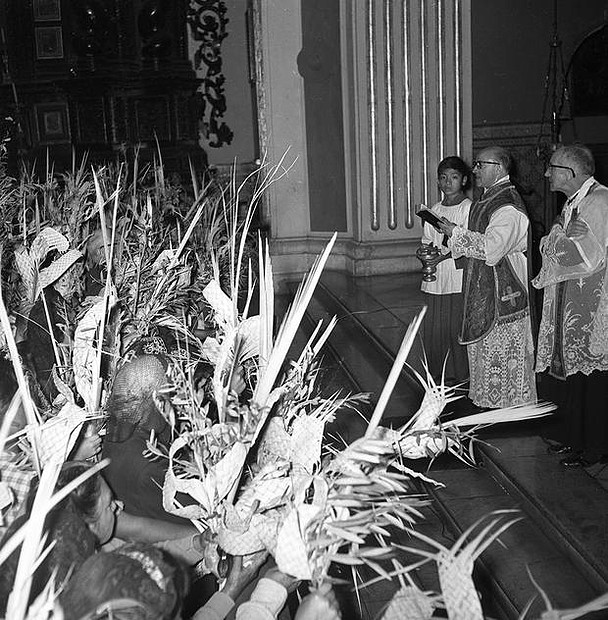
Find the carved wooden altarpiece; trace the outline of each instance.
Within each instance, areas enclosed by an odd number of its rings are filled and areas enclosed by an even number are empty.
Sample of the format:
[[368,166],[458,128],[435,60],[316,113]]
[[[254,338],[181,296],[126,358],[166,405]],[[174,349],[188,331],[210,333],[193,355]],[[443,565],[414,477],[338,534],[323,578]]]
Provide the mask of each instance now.
[[73,149],[79,157],[87,151],[91,161],[129,160],[137,148],[142,159],[152,159],[159,145],[165,166],[170,169],[188,171],[190,158],[196,166],[205,166],[206,156],[198,143],[199,125],[204,105],[202,97],[197,91],[201,81],[196,76],[188,56],[187,33],[188,0],[0,0],[0,22],[3,26],[2,54],[3,62],[0,104],[2,111],[15,117],[22,131],[19,136],[21,155],[27,159],[45,160],[48,148],[55,165],[70,165]]

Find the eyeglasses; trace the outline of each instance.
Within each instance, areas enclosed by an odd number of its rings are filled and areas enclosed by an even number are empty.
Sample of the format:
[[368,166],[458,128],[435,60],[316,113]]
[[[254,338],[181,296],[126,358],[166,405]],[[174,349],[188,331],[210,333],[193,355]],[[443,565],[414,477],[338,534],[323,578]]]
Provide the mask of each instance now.
[[576,177],[576,174],[572,167],[560,165],[550,163],[546,165],[548,169],[553,168],[568,170],[572,173],[573,177]]
[[486,164],[489,165],[502,165],[498,162],[492,161],[479,160],[475,160],[472,165],[472,169],[481,168]]

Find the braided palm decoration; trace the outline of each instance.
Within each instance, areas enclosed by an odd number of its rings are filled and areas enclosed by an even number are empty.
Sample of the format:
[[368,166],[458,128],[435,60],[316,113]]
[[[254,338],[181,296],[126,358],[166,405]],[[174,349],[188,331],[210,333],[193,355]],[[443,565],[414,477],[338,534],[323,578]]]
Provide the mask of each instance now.
[[[444,603],[450,620],[485,620],[478,594],[472,576],[474,561],[507,529],[522,518],[520,517],[509,518],[516,510],[500,510],[491,513],[478,520],[463,533],[451,549],[446,548],[438,542],[412,529],[411,534],[433,547],[435,552],[407,547],[401,547],[406,550],[433,560],[437,563],[439,579]],[[467,539],[485,523],[487,523],[467,545]]]

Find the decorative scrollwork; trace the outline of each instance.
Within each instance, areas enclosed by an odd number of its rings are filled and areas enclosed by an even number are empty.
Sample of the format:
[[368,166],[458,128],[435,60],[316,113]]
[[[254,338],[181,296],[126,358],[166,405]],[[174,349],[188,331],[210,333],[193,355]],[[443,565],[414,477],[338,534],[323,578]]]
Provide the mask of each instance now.
[[197,69],[206,67],[206,73],[203,79],[203,95],[205,102],[205,106],[202,117],[205,136],[208,141],[209,146],[217,148],[231,143],[234,134],[222,119],[226,109],[226,100],[224,88],[225,78],[222,72],[221,43],[227,35],[226,26],[229,20],[225,17],[227,9],[223,0],[190,0],[187,18],[194,40],[200,42],[199,46],[194,55],[194,62]]

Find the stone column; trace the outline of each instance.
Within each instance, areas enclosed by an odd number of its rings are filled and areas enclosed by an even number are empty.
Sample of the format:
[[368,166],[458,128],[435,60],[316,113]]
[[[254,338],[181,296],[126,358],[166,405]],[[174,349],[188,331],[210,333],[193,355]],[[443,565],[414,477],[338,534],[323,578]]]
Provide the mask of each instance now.
[[414,254],[422,229],[414,213],[420,204],[432,205],[440,196],[436,181],[436,166],[443,157],[457,153],[470,161],[472,136],[471,121],[470,0],[343,0],[344,34],[350,65],[344,67],[348,84],[346,122],[351,128],[350,143],[347,149],[355,224],[353,238],[362,257],[357,266],[356,273],[373,273],[420,269]]
[[[436,184],[436,167],[441,158],[455,153],[471,160],[470,0],[339,0],[340,42],[345,206],[347,218],[329,265],[356,274],[386,273],[420,269],[415,253],[422,230],[414,212],[421,203],[431,205],[440,197]],[[296,63],[302,44],[301,0],[254,0],[257,80],[261,152],[266,152],[270,162],[276,163],[289,147],[286,162],[296,161],[287,176],[270,189],[266,206],[271,225],[275,273],[303,272],[323,246],[332,231],[312,230],[310,222],[324,221],[311,211],[306,144],[319,144],[319,136],[312,142],[310,132],[319,131],[318,124],[306,121],[304,83]],[[318,200],[311,208],[324,209]]]
[[303,83],[297,67],[297,57],[302,47],[300,5],[300,0],[253,0],[253,26],[259,137],[261,158],[271,167],[281,163],[286,172],[283,177],[270,186],[263,207],[265,219],[269,220],[273,245],[273,268],[276,273],[302,272],[301,258],[292,252],[283,252],[282,246],[288,239],[302,244],[309,232],[308,183],[306,168],[306,146]]

